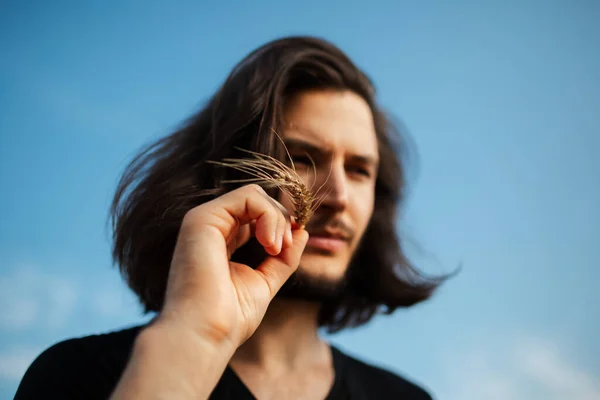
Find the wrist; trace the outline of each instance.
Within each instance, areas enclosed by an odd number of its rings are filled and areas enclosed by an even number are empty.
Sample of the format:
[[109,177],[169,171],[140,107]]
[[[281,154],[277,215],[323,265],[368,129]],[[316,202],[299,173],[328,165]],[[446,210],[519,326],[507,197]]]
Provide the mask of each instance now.
[[144,334],[148,341],[155,342],[164,342],[184,345],[192,351],[197,350],[203,353],[214,354],[233,355],[239,345],[236,345],[231,336],[225,333],[225,330],[221,330],[213,328],[207,328],[204,324],[196,323],[193,327],[188,324],[172,319],[166,318],[161,315],[139,333]]
[[235,350],[225,342],[218,345],[207,340],[190,330],[170,325],[160,324],[152,324],[141,331],[136,338],[127,369],[123,376],[115,399],[128,398],[164,398],[181,399],[208,398],[220,378]]
[[141,331],[136,340],[135,346],[143,348],[154,348],[159,347],[166,348],[181,349],[191,356],[197,354],[201,354],[203,358],[214,358],[218,359],[225,358],[230,359],[237,348],[232,341],[226,338],[215,338],[214,336],[202,334],[195,330],[188,327],[160,320],[156,321]]

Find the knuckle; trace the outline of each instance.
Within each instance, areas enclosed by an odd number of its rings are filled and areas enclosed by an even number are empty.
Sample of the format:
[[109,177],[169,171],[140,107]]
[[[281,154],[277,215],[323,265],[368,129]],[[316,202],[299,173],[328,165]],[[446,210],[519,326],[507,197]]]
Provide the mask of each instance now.
[[260,185],[256,184],[248,184],[245,188],[248,192],[252,194],[256,192],[260,193],[261,194],[266,194],[266,193],[262,187]]
[[206,213],[209,209],[207,203],[193,207],[184,214],[181,224],[183,226],[196,226],[194,225],[202,224],[206,216]]
[[196,216],[198,212],[197,209],[199,207],[194,207],[186,212],[183,217],[182,223],[184,224],[188,224],[195,220]]

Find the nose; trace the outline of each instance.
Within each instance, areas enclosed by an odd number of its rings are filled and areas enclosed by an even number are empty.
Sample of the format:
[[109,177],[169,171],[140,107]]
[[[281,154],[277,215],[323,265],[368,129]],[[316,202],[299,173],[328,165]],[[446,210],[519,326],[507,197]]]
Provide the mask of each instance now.
[[348,185],[344,166],[332,163],[327,170],[321,172],[318,187],[322,186],[317,195],[321,202],[319,209],[320,208],[338,212],[343,210],[347,207],[348,201]]

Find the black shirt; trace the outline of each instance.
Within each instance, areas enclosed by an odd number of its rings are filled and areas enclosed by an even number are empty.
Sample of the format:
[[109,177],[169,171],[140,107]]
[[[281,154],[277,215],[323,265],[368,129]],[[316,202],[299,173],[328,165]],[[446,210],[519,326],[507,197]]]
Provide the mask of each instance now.
[[[25,374],[18,388],[15,399],[107,399],[115,388],[126,365],[135,339],[142,327],[139,326],[115,332],[67,340],[51,346],[36,358]],[[326,400],[398,399],[405,400],[431,400],[429,394],[421,388],[401,377],[383,369],[367,364],[345,354],[332,345],[335,374],[335,380]],[[209,400],[251,400],[255,398],[231,368],[227,367],[211,395]]]

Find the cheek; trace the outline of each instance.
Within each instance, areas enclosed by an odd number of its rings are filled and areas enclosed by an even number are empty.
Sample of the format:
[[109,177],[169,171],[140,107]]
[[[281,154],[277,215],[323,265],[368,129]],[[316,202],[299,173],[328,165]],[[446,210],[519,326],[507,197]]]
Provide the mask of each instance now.
[[374,188],[370,188],[367,190],[363,190],[352,196],[353,200],[352,212],[355,223],[355,227],[358,233],[362,234],[366,228],[372,216],[374,208]]

